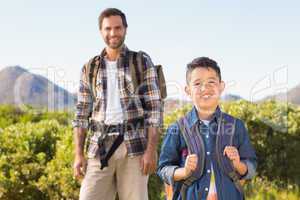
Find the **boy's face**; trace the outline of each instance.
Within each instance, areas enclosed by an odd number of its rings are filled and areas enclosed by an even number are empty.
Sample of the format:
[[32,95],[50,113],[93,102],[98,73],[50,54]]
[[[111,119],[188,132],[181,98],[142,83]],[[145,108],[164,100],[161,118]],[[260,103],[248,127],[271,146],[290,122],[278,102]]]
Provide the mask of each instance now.
[[219,100],[225,86],[224,82],[220,80],[216,72],[211,68],[198,67],[193,70],[190,75],[190,79],[189,83],[186,87],[185,90],[187,94],[191,99],[192,100],[194,105],[199,109],[203,111],[204,110],[211,111],[215,110],[219,103]]

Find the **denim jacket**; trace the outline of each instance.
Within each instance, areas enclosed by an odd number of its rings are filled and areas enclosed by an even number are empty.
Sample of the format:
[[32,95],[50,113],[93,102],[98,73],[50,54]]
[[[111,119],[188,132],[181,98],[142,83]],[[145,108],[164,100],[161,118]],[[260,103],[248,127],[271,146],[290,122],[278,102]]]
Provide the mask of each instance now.
[[[206,131],[201,131],[201,136],[203,139],[205,146],[205,163],[203,175],[188,188],[187,193],[187,199],[191,200],[194,199],[206,199],[208,194],[210,184],[211,172],[211,166],[213,166],[218,200],[239,200],[243,199],[243,195],[238,190],[232,181],[219,167],[216,158],[215,146],[216,140],[216,129],[211,127],[215,127],[220,116],[221,111],[219,107],[216,110],[208,127],[198,118],[197,109],[194,107],[186,116],[189,126],[200,126],[200,130],[208,130]],[[173,186],[174,192],[178,192],[183,181],[174,182],[173,178],[174,172],[177,168],[184,167],[186,156],[187,158],[187,146],[182,135],[177,123],[173,123],[167,130],[162,144],[158,167],[158,174],[162,179],[166,183]],[[236,119],[235,130],[236,131],[233,140],[233,145],[239,150],[240,160],[246,164],[248,169],[246,174],[241,179],[251,179],[255,174],[257,164],[257,160],[255,152],[250,142],[247,130],[242,120]],[[181,199],[180,195],[174,199],[179,200]]]

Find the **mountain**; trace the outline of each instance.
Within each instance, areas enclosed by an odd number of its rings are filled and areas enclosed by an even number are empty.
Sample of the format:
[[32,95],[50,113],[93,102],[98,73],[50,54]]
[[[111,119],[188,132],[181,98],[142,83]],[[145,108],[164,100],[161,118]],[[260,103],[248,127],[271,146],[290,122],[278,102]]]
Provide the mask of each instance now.
[[19,66],[13,66],[11,67],[7,67],[0,71],[0,104],[12,104],[21,106],[24,105],[30,105],[34,107],[42,108],[46,108],[49,110],[61,110],[72,109],[74,108],[75,96],[64,89],[55,84],[44,77],[36,74],[31,73],[25,69]]
[[291,89],[286,92],[284,92],[269,96],[265,98],[264,99],[264,100],[273,99],[278,101],[282,101],[292,103],[298,105],[300,105],[300,84],[298,84],[298,85]]
[[226,101],[235,101],[243,99],[242,98],[242,97],[237,95],[231,94],[226,94],[222,96],[221,99],[221,100]]

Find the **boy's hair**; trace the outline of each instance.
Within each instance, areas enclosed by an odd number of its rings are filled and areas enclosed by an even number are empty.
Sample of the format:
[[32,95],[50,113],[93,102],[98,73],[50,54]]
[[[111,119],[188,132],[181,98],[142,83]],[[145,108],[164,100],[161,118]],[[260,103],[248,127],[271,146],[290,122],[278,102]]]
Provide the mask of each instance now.
[[123,25],[126,29],[128,26],[125,14],[120,10],[116,8],[108,8],[104,10],[103,10],[98,19],[99,28],[101,31],[103,19],[111,16],[120,16],[122,20]]
[[190,81],[190,76],[193,70],[197,68],[210,68],[214,70],[217,74],[219,78],[220,82],[222,80],[221,77],[221,73],[220,68],[217,63],[217,62],[207,57],[200,57],[196,58],[191,62],[188,65],[187,63],[186,77],[186,81],[188,85]]

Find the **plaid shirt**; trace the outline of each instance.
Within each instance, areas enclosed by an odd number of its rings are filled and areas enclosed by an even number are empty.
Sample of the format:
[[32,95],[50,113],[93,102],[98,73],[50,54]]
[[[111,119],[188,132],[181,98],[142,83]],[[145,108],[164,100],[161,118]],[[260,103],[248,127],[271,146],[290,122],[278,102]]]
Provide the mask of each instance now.
[[[162,122],[163,104],[160,95],[157,72],[149,56],[143,56],[144,71],[144,80],[142,80],[141,86],[135,91],[132,81],[128,61],[128,57],[130,50],[123,44],[119,58],[117,61],[117,76],[120,95],[120,100],[124,118],[124,123],[137,118],[144,118],[146,126],[158,127],[162,127]],[[90,120],[94,120],[103,124],[105,120],[105,114],[107,102],[107,75],[105,61],[106,52],[105,48],[100,55],[93,58],[97,60],[95,64],[99,69],[96,81],[96,97],[93,98],[92,88],[88,80],[86,70],[88,63],[82,68],[78,96],[78,101],[76,107],[75,118],[72,123],[74,127],[88,128]],[[140,128],[137,130],[128,131],[124,133],[124,141],[127,148],[127,152],[129,156],[139,155],[143,153],[147,144],[147,133],[144,128]],[[98,150],[97,141],[102,132],[94,132],[89,136],[88,149],[88,157],[95,157]],[[109,141],[105,142],[109,145],[115,136],[107,137]]]

